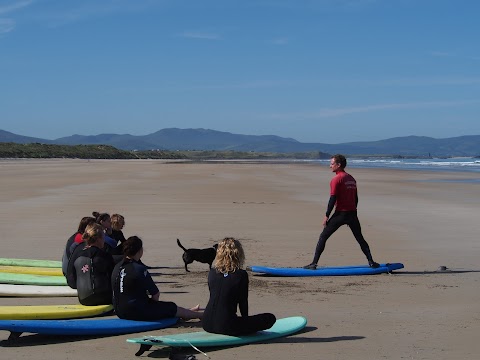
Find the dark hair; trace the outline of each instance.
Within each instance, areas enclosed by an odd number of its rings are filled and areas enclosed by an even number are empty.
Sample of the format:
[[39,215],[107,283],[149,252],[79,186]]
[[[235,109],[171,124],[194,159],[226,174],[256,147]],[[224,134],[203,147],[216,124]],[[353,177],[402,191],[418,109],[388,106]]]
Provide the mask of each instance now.
[[92,212],[93,217],[95,217],[95,221],[98,223],[102,222],[110,218],[110,215],[107,213]]
[[87,225],[96,221],[94,217],[83,217],[80,222],[78,228],[78,233],[83,234],[85,231]]
[[347,161],[344,155],[338,154],[336,154],[332,156],[332,159],[334,159],[336,163],[340,165],[343,170],[347,165]]
[[130,236],[122,245],[122,247],[124,256],[132,257],[136,254],[142,249],[143,245],[143,243],[141,239],[137,236]]

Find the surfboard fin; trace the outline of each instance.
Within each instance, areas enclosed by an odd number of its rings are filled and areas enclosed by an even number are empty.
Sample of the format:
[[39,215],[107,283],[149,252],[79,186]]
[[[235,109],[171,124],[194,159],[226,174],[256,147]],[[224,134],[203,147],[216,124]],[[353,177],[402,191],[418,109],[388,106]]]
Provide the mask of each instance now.
[[13,342],[15,341],[21,336],[22,332],[11,331],[9,337],[8,336],[8,341]]
[[140,348],[135,354],[135,356],[140,356],[146,351],[151,350],[149,349],[153,346],[151,345],[142,344],[141,343]]

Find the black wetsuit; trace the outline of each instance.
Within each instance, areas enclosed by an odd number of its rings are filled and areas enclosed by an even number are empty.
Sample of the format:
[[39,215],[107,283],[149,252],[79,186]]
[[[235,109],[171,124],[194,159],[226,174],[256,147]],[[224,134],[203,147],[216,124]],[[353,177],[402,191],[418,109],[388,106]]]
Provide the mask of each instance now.
[[67,270],[67,283],[72,288],[77,289],[78,297],[81,304],[86,305],[103,305],[112,303],[111,275],[115,264],[111,255],[95,246],[87,247],[83,244],[79,244],[75,249],[70,258]]
[[77,232],[70,236],[67,241],[62,258],[62,272],[65,277],[67,273],[68,263],[71,256],[71,247],[74,242]]
[[[210,298],[203,315],[202,323],[205,331],[213,333],[232,335],[242,335],[252,333],[270,328],[275,323],[276,319],[274,315],[269,313],[248,316],[248,275],[245,270],[239,269],[232,273],[224,274],[217,272],[216,269],[211,269],[208,276],[208,283],[210,291]],[[239,309],[241,316],[237,316],[237,305]]]
[[159,291],[145,265],[134,260],[128,259],[124,259],[116,265],[112,275],[113,301],[114,308],[117,316],[124,319],[137,320],[156,320],[175,316],[177,312],[177,305],[172,302],[155,301],[147,295],[156,295]]
[[106,248],[107,252],[111,253],[114,258],[116,264],[117,263],[123,259],[123,249],[122,245],[126,240],[122,231],[120,230],[112,230],[111,234],[108,236],[112,239],[117,242],[117,246],[114,248],[109,245],[106,242]]
[[366,257],[369,263],[374,263],[369,246],[362,234],[361,227],[357,214],[357,211],[335,211],[331,218],[328,221],[326,226],[321,233],[315,250],[315,254],[312,263],[317,264],[322,253],[323,253],[327,241],[333,233],[337,231],[342,225],[348,225]]
[[116,230],[112,229],[110,236],[112,238],[121,244],[123,244],[126,240],[126,239],[122,231],[123,230]]

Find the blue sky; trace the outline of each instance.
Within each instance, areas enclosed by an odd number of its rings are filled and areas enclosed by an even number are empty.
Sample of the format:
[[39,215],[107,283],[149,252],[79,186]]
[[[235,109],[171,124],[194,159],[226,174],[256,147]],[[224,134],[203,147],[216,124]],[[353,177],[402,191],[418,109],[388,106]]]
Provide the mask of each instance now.
[[418,135],[439,138],[480,134],[480,1],[474,0],[188,0],[0,0],[0,129],[22,135],[53,139],[74,134],[91,135],[106,133],[144,135],[166,128],[204,128],[243,134],[291,137],[303,142],[335,143],[378,140],[399,136]]

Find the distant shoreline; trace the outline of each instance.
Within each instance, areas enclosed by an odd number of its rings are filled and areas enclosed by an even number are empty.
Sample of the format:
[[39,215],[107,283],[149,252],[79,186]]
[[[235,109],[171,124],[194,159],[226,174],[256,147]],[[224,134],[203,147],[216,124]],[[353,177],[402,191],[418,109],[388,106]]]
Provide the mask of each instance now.
[[[0,143],[0,158],[9,158],[13,159],[30,158],[34,159],[38,158],[49,159],[47,158],[98,159],[161,159],[178,160],[201,161],[223,161],[227,160],[232,161],[246,160],[253,161],[288,161],[317,160],[330,159],[332,154],[319,151],[279,153],[280,152],[266,152],[222,150],[188,150],[183,151],[161,150],[130,151],[126,150],[121,150],[109,145],[58,145],[34,143],[23,144],[15,143]],[[348,152],[344,153],[348,158],[355,159],[439,159],[462,158],[458,156],[441,156],[378,154],[349,154]],[[480,158],[478,155],[471,158]]]
[[[409,158],[404,159],[381,157],[357,158],[359,157],[347,157],[348,169],[364,169],[394,171],[423,171],[431,173],[453,173],[475,174],[480,173],[480,160],[470,157],[466,158],[454,157],[446,159]],[[120,161],[131,162],[148,162],[162,164],[206,164],[214,164],[237,165],[241,164],[262,165],[289,165],[313,167],[328,167],[328,159],[216,159],[151,159],[147,158],[139,159],[91,159],[69,158],[0,158],[0,164],[10,164],[16,162],[19,164],[31,162],[32,164],[42,162],[49,163],[76,162],[80,163],[116,162]]]

